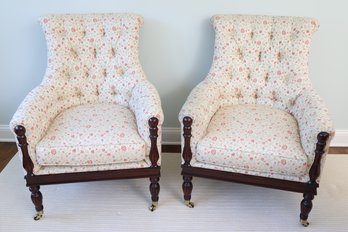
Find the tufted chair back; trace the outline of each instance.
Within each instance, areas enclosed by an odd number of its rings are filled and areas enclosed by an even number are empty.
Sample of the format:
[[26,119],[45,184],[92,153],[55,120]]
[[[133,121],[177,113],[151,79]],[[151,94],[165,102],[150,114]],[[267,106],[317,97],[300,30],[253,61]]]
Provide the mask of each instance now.
[[43,83],[51,85],[54,88],[58,88],[59,92],[58,100],[62,101],[64,105],[70,106],[88,103],[103,102],[112,102],[127,106],[131,95],[131,91],[136,83],[145,78],[139,62],[138,53],[139,29],[143,22],[141,16],[129,14],[83,14],[79,15],[51,15],[43,17],[40,21],[46,37],[48,54],[47,69]]
[[217,15],[212,18],[213,23],[216,34],[213,64],[208,77],[216,83],[219,87],[221,94],[223,105],[240,104],[262,104],[289,111],[299,95],[304,89],[311,88],[308,72],[308,58],[312,34],[318,29],[318,23],[315,19],[296,17],[249,16],[235,15]]

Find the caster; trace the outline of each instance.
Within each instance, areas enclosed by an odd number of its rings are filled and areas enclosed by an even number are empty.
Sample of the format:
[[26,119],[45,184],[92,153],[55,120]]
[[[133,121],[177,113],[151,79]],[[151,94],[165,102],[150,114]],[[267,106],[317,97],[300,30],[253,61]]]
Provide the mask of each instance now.
[[194,208],[194,203],[190,201],[185,201],[185,205],[190,208]]
[[43,216],[43,210],[39,211],[34,215],[34,220],[36,221],[40,220]]
[[300,222],[302,226],[307,227],[308,227],[309,223],[307,220],[301,219],[300,218]]
[[150,205],[149,209],[151,212],[155,211],[158,205],[158,202],[152,202],[151,207]]

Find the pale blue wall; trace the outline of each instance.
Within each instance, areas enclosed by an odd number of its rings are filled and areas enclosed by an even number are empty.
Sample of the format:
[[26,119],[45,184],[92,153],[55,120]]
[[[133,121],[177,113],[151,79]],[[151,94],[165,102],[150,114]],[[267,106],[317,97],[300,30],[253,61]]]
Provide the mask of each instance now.
[[321,27],[314,37],[311,56],[311,77],[315,86],[328,105],[334,120],[337,129],[348,129],[348,109],[347,105],[348,93],[348,78],[347,74],[348,62],[347,56],[348,48],[348,5],[346,0],[281,0],[171,0],[73,0],[61,0],[57,1],[37,0],[13,0],[7,1],[1,0],[0,11],[0,124],[7,124],[20,102],[29,91],[41,81],[46,67],[46,50],[44,38],[37,20],[39,16],[50,13],[120,12],[134,12],[143,15],[145,22],[141,32],[141,58],[144,69],[148,77],[156,86],[160,93],[165,114],[165,127],[178,127],[177,116],[180,108],[192,87],[204,78],[209,69],[212,60],[214,35],[209,19],[213,14],[222,13],[253,14],[308,16],[317,18],[321,23]]

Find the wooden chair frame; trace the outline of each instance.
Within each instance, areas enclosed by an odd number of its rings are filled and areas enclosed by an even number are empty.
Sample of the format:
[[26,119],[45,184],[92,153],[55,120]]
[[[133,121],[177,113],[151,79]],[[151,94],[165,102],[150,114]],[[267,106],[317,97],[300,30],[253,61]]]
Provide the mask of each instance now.
[[21,150],[23,157],[23,166],[27,174],[25,175],[26,185],[29,189],[31,193],[31,198],[36,210],[35,220],[39,220],[43,215],[43,205],[42,203],[43,199],[42,194],[40,191],[40,186],[43,185],[58,184],[79,182],[96,181],[116,179],[145,178],[150,178],[150,190],[152,202],[149,210],[154,211],[156,208],[158,203],[160,187],[159,183],[160,175],[160,167],[157,163],[159,159],[159,153],[157,148],[158,126],[159,120],[155,117],[151,117],[148,122],[150,135],[151,145],[149,156],[151,162],[151,166],[147,168],[140,168],[116,170],[82,172],[57,174],[37,175],[33,174],[34,165],[29,155],[27,139],[25,133],[26,131],[24,126],[18,124],[15,128],[15,132],[17,136],[18,144]]
[[320,185],[316,181],[320,174],[320,169],[321,159],[325,149],[327,141],[329,137],[329,133],[325,132],[320,132],[317,136],[317,140],[314,161],[309,171],[310,182],[305,183],[257,176],[210,169],[195,167],[191,166],[190,162],[192,158],[192,153],[190,144],[191,136],[191,127],[193,120],[191,117],[186,116],[183,119],[184,128],[183,126],[184,147],[182,151],[182,155],[184,162],[182,165],[182,170],[181,174],[183,178],[182,190],[183,189],[185,204],[192,209],[195,205],[190,201],[193,187],[192,180],[192,176],[201,177],[234,182],[270,188],[302,193],[303,193],[303,199],[300,205],[300,221],[303,226],[308,226],[308,216],[313,206],[312,201],[317,193],[317,189]]

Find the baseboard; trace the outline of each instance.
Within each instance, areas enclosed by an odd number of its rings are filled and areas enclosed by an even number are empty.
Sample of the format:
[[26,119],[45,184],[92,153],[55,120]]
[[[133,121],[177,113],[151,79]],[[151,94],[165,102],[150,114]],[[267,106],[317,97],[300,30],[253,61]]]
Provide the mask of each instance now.
[[[162,130],[163,135],[162,142],[163,144],[168,145],[180,145],[181,141],[180,135],[181,131],[180,128],[170,127],[164,127]],[[333,147],[348,147],[348,130],[344,129],[336,130],[336,134],[330,145]],[[15,138],[13,134],[10,130],[8,125],[0,125],[0,142],[15,142]]]
[[3,124],[1,125],[0,126],[0,142],[15,142],[15,138],[8,125]]
[[348,147],[348,130],[344,130],[345,129],[341,130],[336,130],[335,136],[333,140],[331,142],[330,146],[333,147]]
[[180,135],[181,131],[180,128],[168,127],[163,127],[162,130],[162,143],[166,145],[180,145],[181,143],[181,139]]

